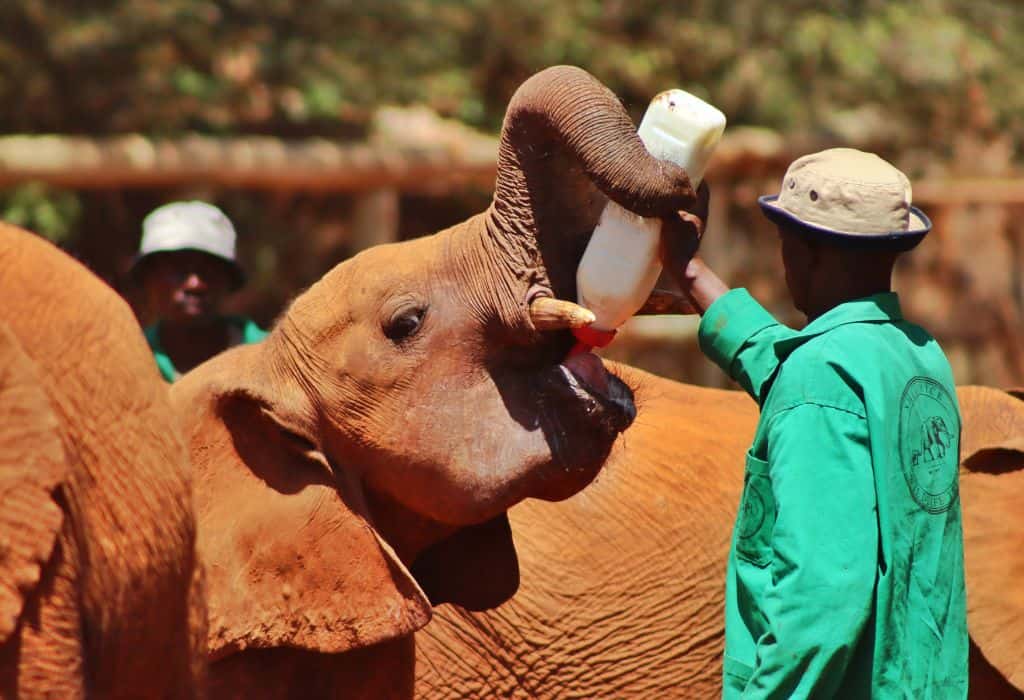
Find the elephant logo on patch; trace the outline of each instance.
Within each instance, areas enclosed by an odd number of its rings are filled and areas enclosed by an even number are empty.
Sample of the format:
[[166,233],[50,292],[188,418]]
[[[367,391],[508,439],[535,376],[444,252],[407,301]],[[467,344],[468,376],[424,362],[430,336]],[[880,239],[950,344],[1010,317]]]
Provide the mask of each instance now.
[[936,514],[948,511],[958,496],[958,474],[960,419],[955,403],[947,390],[935,380],[924,377],[916,377],[907,384],[901,399],[899,430],[900,452],[903,473],[910,493],[916,503],[929,513]]
[[925,420],[922,430],[921,448],[912,453],[912,462],[915,467],[923,461],[933,461],[943,458],[952,443],[952,437],[945,422],[941,416],[931,416]]

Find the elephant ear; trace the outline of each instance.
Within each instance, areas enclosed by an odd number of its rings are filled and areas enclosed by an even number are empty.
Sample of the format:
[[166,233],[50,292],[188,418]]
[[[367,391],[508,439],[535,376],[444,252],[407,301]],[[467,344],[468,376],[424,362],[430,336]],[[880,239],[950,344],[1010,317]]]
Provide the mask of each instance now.
[[958,392],[963,417],[961,495],[963,509],[969,628],[972,638],[987,661],[1011,684],[1024,692],[1024,588],[1020,582],[1024,580],[1024,471],[1024,402],[1005,392],[985,387],[961,387]]
[[17,627],[27,596],[39,581],[43,567],[51,556],[63,518],[63,512],[55,499],[55,493],[67,475],[67,467],[60,437],[58,421],[41,386],[34,364],[21,348],[13,333],[0,323],[0,503],[0,612],[0,642],[6,639]]
[[984,386],[966,386],[957,388],[963,421],[963,429],[961,439],[961,462],[968,471],[975,472],[998,473],[1018,470],[1022,467],[1020,456],[1024,451],[1024,402],[1012,393]]
[[328,463],[304,428],[299,411],[280,396],[270,399],[252,388],[209,391],[197,401],[188,386],[191,377],[184,378],[180,393],[176,384],[171,396],[184,419],[196,474],[196,498],[201,554],[205,562],[209,595],[209,650],[215,660],[246,648],[291,647],[336,654],[410,634],[430,621],[429,601],[390,547],[377,535],[368,518],[364,494],[350,470]]

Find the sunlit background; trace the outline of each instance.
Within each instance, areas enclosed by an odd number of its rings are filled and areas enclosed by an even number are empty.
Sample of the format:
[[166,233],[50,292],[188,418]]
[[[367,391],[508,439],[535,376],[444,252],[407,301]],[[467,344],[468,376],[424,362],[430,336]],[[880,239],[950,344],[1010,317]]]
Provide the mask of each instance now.
[[[926,325],[943,342],[960,383],[1024,385],[1024,229],[1024,192],[1018,145],[1024,128],[1024,4],[992,0],[659,2],[636,0],[431,1],[117,0],[59,3],[42,0],[3,0],[0,17],[0,216],[49,237],[134,301],[126,276],[146,212],[171,199],[202,198],[221,206],[239,229],[241,255],[252,282],[231,304],[268,325],[288,299],[333,265],[367,245],[429,234],[486,207],[493,183],[496,136],[509,95],[531,73],[558,62],[580,65],[611,87],[637,121],[654,93],[681,86],[717,105],[730,119],[725,140],[707,175],[713,191],[712,221],[703,254],[732,285],[745,285],[782,319],[798,322],[785,299],[777,241],[755,205],[756,195],[773,191],[790,159],[831,144],[876,150],[905,170],[915,184],[915,200],[935,221],[935,232],[900,266],[898,283],[908,316]],[[694,348],[694,319],[658,317],[633,322],[607,354],[683,380],[722,386],[726,380]]]

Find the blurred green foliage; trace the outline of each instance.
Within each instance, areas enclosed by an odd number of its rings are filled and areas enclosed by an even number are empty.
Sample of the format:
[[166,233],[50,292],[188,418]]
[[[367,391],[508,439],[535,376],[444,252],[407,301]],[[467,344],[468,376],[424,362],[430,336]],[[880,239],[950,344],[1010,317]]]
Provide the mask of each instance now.
[[513,3],[490,0],[93,0],[86,2],[7,0],[0,4],[0,99],[11,108],[0,111],[0,131],[81,133],[140,132],[160,135],[191,129],[214,133],[255,132],[291,136],[357,137],[366,127],[372,108],[381,103],[427,103],[442,113],[494,131],[511,93],[524,78],[547,65],[566,62],[583,66],[607,83],[638,116],[652,94],[676,85],[708,97],[726,112],[732,124],[754,124],[853,140],[859,136],[941,151],[950,132],[964,127],[1021,132],[1024,103],[1024,3],[989,0],[698,0],[668,3],[658,0],[529,0]]
[[[979,160],[956,146],[964,132],[985,143],[1005,134],[1007,164],[1024,138],[1024,3],[993,0],[599,0],[215,0],[0,0],[0,133],[108,134],[133,132],[165,137],[187,132],[357,139],[364,135],[377,105],[421,103],[487,131],[498,130],[511,93],[531,74],[551,64],[572,63],[589,70],[621,97],[637,121],[652,95],[669,87],[682,87],[711,100],[727,114],[731,125],[754,125],[873,148],[914,169],[920,163]],[[237,296],[239,307],[267,323],[293,293],[351,252],[346,243],[349,198],[298,192],[269,197],[262,193],[219,190],[196,183],[180,191],[146,190],[68,192],[30,184],[0,193],[0,217],[35,230],[70,249],[104,278],[120,288],[137,245],[143,215],[170,199],[198,197],[220,204],[236,224],[251,283]],[[411,237],[442,228],[486,206],[489,192],[473,192],[443,199],[401,198],[401,236]]]
[[0,193],[0,219],[38,233],[59,245],[73,245],[77,224],[81,214],[81,202],[77,193],[49,187],[40,183],[30,182]]

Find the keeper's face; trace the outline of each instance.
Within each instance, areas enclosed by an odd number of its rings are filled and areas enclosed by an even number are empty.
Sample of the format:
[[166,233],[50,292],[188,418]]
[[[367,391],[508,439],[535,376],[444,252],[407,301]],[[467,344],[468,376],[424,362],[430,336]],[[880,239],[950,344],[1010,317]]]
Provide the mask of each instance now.
[[172,322],[207,322],[219,316],[221,304],[231,287],[231,274],[227,264],[215,257],[199,251],[185,250],[154,254],[145,269],[143,281],[147,304],[155,318]]

